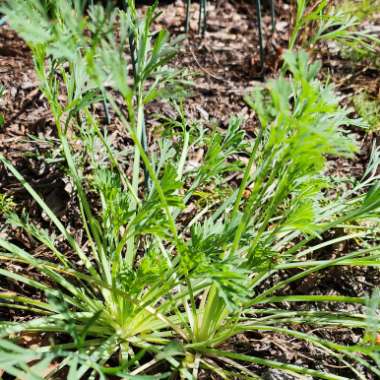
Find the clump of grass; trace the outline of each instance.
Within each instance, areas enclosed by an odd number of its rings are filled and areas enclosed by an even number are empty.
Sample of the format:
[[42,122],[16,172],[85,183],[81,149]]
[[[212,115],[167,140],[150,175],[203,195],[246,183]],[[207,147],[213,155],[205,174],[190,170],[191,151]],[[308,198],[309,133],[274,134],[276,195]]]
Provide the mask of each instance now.
[[376,131],[380,129],[380,102],[376,100],[371,99],[369,95],[364,92],[362,92],[357,95],[353,97],[353,101],[355,109],[359,116],[365,121],[368,126],[370,131]]
[[14,209],[16,205],[12,197],[6,194],[4,194],[0,193],[0,213],[3,215],[7,215],[11,213]]
[[[166,131],[157,142],[155,150],[144,147],[145,105],[154,99],[176,94],[184,79],[165,65],[175,52],[174,45],[165,31],[152,35],[153,7],[142,17],[138,16],[132,0],[128,2],[128,10],[106,15],[101,7],[92,7],[85,18],[77,1],[56,1],[48,16],[40,0],[11,0],[4,9],[7,19],[31,47],[42,90],[51,108],[66,163],[67,175],[74,186],[84,237],[80,240],[74,236],[12,164],[0,155],[0,161],[21,183],[50,219],[56,231],[49,233],[35,225],[24,215],[12,215],[9,222],[25,231],[52,253],[54,260],[38,257],[4,238],[0,238],[2,268],[0,274],[4,280],[21,284],[46,295],[40,300],[6,289],[0,292],[1,307],[25,310],[36,317],[25,321],[3,321],[0,325],[0,357],[14,358],[2,364],[8,372],[20,376],[31,370],[36,372],[56,359],[59,364],[43,375],[50,378],[64,368],[76,379],[112,375],[127,378],[198,378],[202,371],[211,371],[226,379],[236,376],[257,377],[246,365],[253,363],[293,373],[328,379],[343,379],[337,375],[288,363],[243,354],[224,348],[230,338],[245,332],[258,331],[283,334],[310,344],[344,364],[360,379],[365,379],[362,367],[379,376],[376,348],[367,337],[356,345],[346,346],[299,330],[297,326],[356,328],[373,335],[373,316],[370,329],[366,312],[355,313],[300,310],[294,306],[299,302],[313,305],[317,302],[370,304],[365,296],[287,294],[288,285],[334,266],[377,266],[380,252],[376,233],[360,222],[379,219],[380,191],[378,174],[379,152],[375,149],[370,166],[361,182],[333,199],[325,199],[323,192],[329,185],[324,173],[327,156],[353,156],[357,150],[354,141],[340,126],[358,124],[340,104],[333,87],[316,80],[320,64],[310,64],[306,52],[286,53],[284,73],[245,99],[256,112],[262,126],[256,138],[249,141],[241,128],[241,120],[232,118],[227,130],[202,131],[186,117],[183,107],[177,105],[178,117],[165,123]],[[110,141],[107,129],[101,125],[91,106],[105,97],[114,117],[133,142],[128,153],[120,154]],[[358,249],[327,260],[315,260],[312,254],[322,248],[332,250],[335,244],[356,239]],[[26,333],[51,334],[52,340],[33,349],[22,349],[8,341]],[[201,190],[212,185],[224,190],[209,202],[198,205],[189,217],[187,211]],[[135,44],[135,70],[128,70],[132,62],[125,49],[132,33]],[[12,262],[31,268],[41,276],[39,282],[28,272],[12,272]],[[187,165],[191,153],[201,149],[206,153],[197,165]],[[343,232],[339,236],[325,241],[321,237],[337,229]],[[227,180],[232,173],[241,174],[239,186]],[[279,281],[277,274],[290,269],[298,271]],[[66,239],[70,256],[56,243]],[[248,156],[246,166],[235,157]],[[149,175],[149,184],[142,179],[144,171]],[[266,287],[261,286],[266,280],[273,282]],[[130,176],[125,173],[128,167],[133,168]],[[115,39],[116,24],[121,29]]]

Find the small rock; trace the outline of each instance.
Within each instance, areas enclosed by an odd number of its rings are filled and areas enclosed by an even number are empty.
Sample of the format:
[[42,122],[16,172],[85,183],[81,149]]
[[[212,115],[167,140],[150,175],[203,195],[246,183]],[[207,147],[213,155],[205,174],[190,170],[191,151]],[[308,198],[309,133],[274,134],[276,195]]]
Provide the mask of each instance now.
[[[298,380],[301,378],[292,375],[286,372],[280,371],[282,370],[272,369],[268,369],[264,374],[262,378],[264,379],[262,380]],[[312,377],[308,376],[302,376],[302,379],[307,380],[312,380]]]

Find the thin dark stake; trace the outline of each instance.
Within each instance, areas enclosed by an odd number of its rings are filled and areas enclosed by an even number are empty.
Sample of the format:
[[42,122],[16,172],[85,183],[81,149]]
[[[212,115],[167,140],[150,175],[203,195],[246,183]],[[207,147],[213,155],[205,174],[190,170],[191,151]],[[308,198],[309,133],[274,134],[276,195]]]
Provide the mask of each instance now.
[[270,0],[271,13],[272,23],[272,33],[276,32],[275,31],[276,26],[276,22],[275,5],[275,0]]
[[261,8],[261,4],[260,0],[255,0],[257,17],[259,42],[260,56],[260,72],[261,76],[264,70],[264,53],[263,38],[262,27]]
[[203,2],[204,1],[200,0],[199,8],[198,29],[198,33],[201,34],[202,24],[202,18],[203,8],[202,4],[203,6]]
[[207,0],[201,0],[201,7],[203,12],[202,27],[201,34],[204,38],[207,27]]
[[106,97],[104,97],[103,100],[103,107],[105,115],[105,120],[107,125],[109,125],[111,121],[109,111],[108,104],[106,100]]
[[185,29],[186,34],[189,30],[190,22],[190,10],[191,0],[187,0],[186,8],[186,12]]

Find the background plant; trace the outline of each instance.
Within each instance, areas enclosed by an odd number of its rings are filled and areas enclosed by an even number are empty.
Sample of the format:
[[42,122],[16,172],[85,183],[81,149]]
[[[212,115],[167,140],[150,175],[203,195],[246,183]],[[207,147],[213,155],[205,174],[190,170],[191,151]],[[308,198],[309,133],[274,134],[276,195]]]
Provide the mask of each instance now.
[[370,19],[375,15],[380,6],[379,0],[365,0],[361,1],[353,0],[345,0],[342,5],[346,12],[350,12],[351,14],[355,14],[362,21]]
[[297,9],[294,24],[289,43],[289,48],[293,49],[300,38],[304,47],[315,47],[318,43],[330,41],[334,41],[359,53],[378,52],[380,42],[378,37],[368,28],[365,28],[357,16],[358,13],[351,8],[343,8],[341,4],[325,0],[314,2],[306,0],[297,0]]
[[380,103],[375,99],[371,99],[367,93],[363,92],[354,97],[354,105],[355,109],[359,116],[363,118],[367,123],[371,131],[377,130],[380,126]]

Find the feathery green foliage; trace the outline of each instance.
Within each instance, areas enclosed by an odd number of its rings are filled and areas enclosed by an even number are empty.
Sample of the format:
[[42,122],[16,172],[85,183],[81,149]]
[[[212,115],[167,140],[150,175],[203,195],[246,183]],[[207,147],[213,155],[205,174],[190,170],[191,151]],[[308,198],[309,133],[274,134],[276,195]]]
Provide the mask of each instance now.
[[[304,341],[345,364],[359,379],[364,379],[363,366],[378,375],[376,348],[368,337],[373,336],[376,314],[297,310],[296,303],[344,302],[376,308],[376,293],[370,302],[363,296],[287,294],[288,285],[334,266],[377,266],[380,252],[374,231],[360,227],[363,221],[378,221],[380,202],[379,176],[376,171],[380,154],[375,148],[372,162],[362,182],[333,199],[323,196],[330,186],[324,173],[327,156],[352,156],[357,150],[354,140],[340,126],[360,124],[341,106],[332,86],[322,84],[317,78],[319,63],[309,64],[306,52],[286,52],[284,74],[245,99],[259,117],[261,128],[255,140],[249,140],[240,128],[241,120],[233,117],[227,130],[204,131],[187,119],[182,106],[177,106],[178,119],[166,121],[156,149],[144,148],[145,105],[155,99],[182,94],[183,75],[164,66],[175,53],[175,44],[165,32],[151,33],[155,7],[140,18],[131,0],[126,11],[117,10],[107,16],[102,7],[92,7],[85,18],[78,1],[55,1],[48,12],[40,0],[11,0],[3,8],[8,22],[26,40],[32,51],[42,91],[50,106],[66,163],[66,174],[73,184],[84,236],[81,240],[75,237],[11,163],[0,155],[0,160],[9,172],[16,177],[50,219],[55,231],[52,235],[32,223],[26,214],[10,216],[9,223],[23,229],[52,253],[53,261],[38,256],[0,237],[1,276],[46,295],[39,300],[5,288],[0,292],[1,306],[29,311],[35,318],[18,322],[0,322],[0,354],[14,359],[1,363],[7,372],[18,375],[48,366],[47,379],[66,367],[72,379],[112,375],[128,378],[166,378],[176,373],[187,379],[198,378],[200,371],[206,369],[228,379],[236,372],[252,378],[258,377],[240,363],[252,363],[325,379],[343,379],[339,376],[299,366],[228,351],[223,346],[232,336],[251,331],[282,334]],[[102,127],[91,106],[106,97],[113,116],[133,142],[126,152],[120,152],[113,146],[106,127]],[[362,342],[348,347],[296,329],[300,324],[311,327],[340,326],[360,329],[366,333]],[[355,239],[361,245],[355,250],[329,260],[314,260],[312,253],[322,248],[333,250],[335,244]],[[8,340],[29,332],[51,335],[51,341],[34,350],[19,348]],[[213,190],[216,196],[189,216],[187,209],[199,195]],[[34,279],[31,271],[14,273],[7,263],[17,263],[32,269],[47,281]],[[136,46],[135,67],[125,49],[132,32]],[[190,163],[190,153],[203,149],[206,153],[200,162]],[[335,229],[344,231],[339,237],[324,241],[321,236]],[[234,172],[242,175],[239,186],[231,184],[227,177]],[[278,274],[296,268],[296,273],[279,279]],[[246,166],[237,157],[242,155],[249,156]],[[149,184],[141,179],[144,171],[149,174]],[[119,39],[114,34],[117,24],[120,28]],[[358,232],[351,232],[350,225],[359,227]],[[62,249],[61,238],[67,242],[67,248]],[[59,367],[48,367],[54,360]],[[133,168],[130,176],[125,169]]]
[[[302,37],[304,47],[314,47],[319,43],[323,42],[334,41],[351,49],[357,52],[375,52],[379,49],[380,43],[380,39],[367,28],[363,27],[361,22],[357,17],[356,13],[352,13],[343,9],[339,5],[335,7],[333,2],[327,0],[323,0],[315,4],[308,0],[297,0],[297,11],[294,25],[289,43],[289,48],[293,49],[297,41]],[[310,28],[312,28],[312,33],[308,33]],[[303,32],[306,35],[302,36]]]

